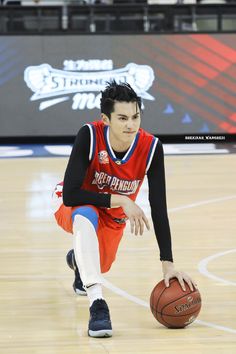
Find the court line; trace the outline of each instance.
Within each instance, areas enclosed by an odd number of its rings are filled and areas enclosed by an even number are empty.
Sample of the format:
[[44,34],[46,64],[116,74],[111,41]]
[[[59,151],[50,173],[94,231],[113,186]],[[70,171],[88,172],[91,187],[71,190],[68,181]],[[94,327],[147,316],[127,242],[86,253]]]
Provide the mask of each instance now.
[[194,203],[193,203],[186,205],[168,209],[168,213],[181,211],[181,210],[193,208],[199,206],[205,205],[213,203],[225,201],[229,200],[234,199],[236,198],[236,195],[230,195],[232,196],[228,196],[217,198],[207,200]]
[[[168,214],[171,213],[181,211],[187,209],[193,208],[204,205],[220,202],[227,201],[232,199],[236,199],[236,195],[231,195],[229,196],[221,197],[205,200],[194,203],[189,204],[173,208],[168,208]],[[141,206],[145,213],[149,213],[148,214],[149,217],[151,215],[151,211],[149,205],[147,208],[146,205],[143,205]],[[148,203],[148,199],[144,202]],[[140,205],[140,202],[139,203]]]
[[[105,279],[103,279],[103,285],[110,290],[115,293],[135,303],[144,307],[149,308],[149,304],[147,302],[140,299],[115,286],[107,280]],[[235,330],[231,328],[219,325],[214,324],[214,323],[202,321],[203,320],[195,320],[194,323],[197,323],[204,326],[209,327],[216,329],[225,331],[231,333],[236,334],[236,330]]]
[[232,249],[227,251],[217,253],[217,254],[212,255],[200,261],[198,265],[198,269],[200,273],[209,278],[225,284],[228,285],[236,286],[236,282],[229,281],[215,275],[208,271],[207,266],[209,262],[224,255],[236,252],[236,249]]
[[[110,290],[119,295],[139,305],[149,308],[149,304],[146,302],[138,298],[115,286],[111,283],[105,279],[103,277],[103,285]],[[230,195],[232,196],[228,196],[217,198],[211,199],[199,202],[193,203],[187,205],[169,209],[168,208],[168,212],[177,212],[181,210],[187,209],[204,205],[212,203],[220,202],[228,200],[235,199],[236,195]],[[213,323],[200,320],[195,320],[195,322],[204,326],[209,327],[227,332],[231,333],[236,334],[236,330],[225,326],[218,325]],[[219,253],[218,256],[223,254],[230,253],[236,250],[230,250],[228,251]],[[217,258],[216,255],[208,257],[205,261],[210,260],[214,258]],[[222,278],[220,278],[216,277],[218,281]],[[208,271],[209,275],[211,274]],[[236,285],[234,282],[233,285]],[[212,277],[214,277],[213,274]]]

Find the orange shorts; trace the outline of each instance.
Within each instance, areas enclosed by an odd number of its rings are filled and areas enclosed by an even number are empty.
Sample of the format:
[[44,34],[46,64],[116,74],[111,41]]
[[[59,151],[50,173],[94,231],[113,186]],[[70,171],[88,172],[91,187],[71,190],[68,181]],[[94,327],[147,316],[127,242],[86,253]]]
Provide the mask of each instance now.
[[[92,205],[85,205],[91,208],[95,211],[98,217],[98,221],[97,234],[99,246],[100,258],[101,272],[103,273],[107,272],[110,268],[112,264],[115,259],[118,247],[120,242],[123,235],[123,231],[125,226],[125,223],[120,224],[113,220],[113,219],[110,215],[106,213],[105,209],[98,208]],[[79,208],[81,206],[73,207],[66,207],[63,203],[58,210],[54,214],[57,222],[59,226],[69,233],[73,233],[73,229],[72,214],[74,210]]]

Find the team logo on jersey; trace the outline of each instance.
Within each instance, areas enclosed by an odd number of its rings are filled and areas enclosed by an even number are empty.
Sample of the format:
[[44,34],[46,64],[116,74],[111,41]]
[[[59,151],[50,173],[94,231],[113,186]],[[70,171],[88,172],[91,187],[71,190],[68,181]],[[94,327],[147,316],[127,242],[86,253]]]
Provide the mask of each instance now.
[[103,164],[107,164],[109,163],[108,154],[106,150],[103,150],[98,153],[99,163]]
[[92,184],[96,184],[99,190],[100,189],[101,190],[108,187],[111,191],[114,191],[120,194],[127,195],[131,195],[135,193],[140,185],[141,180],[129,180],[121,179],[115,176],[112,176],[104,172],[100,172],[96,171],[94,177]]

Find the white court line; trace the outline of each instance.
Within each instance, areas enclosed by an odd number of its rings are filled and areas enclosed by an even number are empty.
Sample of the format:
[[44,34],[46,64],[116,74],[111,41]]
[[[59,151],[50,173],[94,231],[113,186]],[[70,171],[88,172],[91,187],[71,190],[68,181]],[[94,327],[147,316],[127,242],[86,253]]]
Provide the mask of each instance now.
[[[149,304],[146,302],[134,296],[129,294],[125,291],[115,286],[111,283],[105,279],[104,278],[103,284],[105,287],[117,294],[139,305],[149,308]],[[187,209],[204,205],[212,203],[220,202],[228,200],[235,199],[236,195],[230,195],[232,196],[228,196],[217,198],[211,199],[178,207],[170,209],[168,209],[168,212],[177,212],[181,210]],[[236,330],[228,327],[217,325],[213,323],[200,320],[195,320],[195,323],[197,323],[204,326],[209,327],[220,330],[230,333],[236,334]],[[208,261],[214,258],[217,258],[217,256],[236,251],[236,250],[231,250],[224,252],[207,258]],[[212,275],[206,270],[209,275],[211,275],[211,277],[215,277],[215,276]],[[216,277],[219,282],[220,278]],[[203,264],[204,266],[204,261],[207,261],[205,260],[207,259],[203,260]],[[224,281],[228,283],[232,282]],[[234,282],[233,285],[236,285]]]
[[228,200],[235,199],[236,197],[236,195],[230,195],[232,196],[228,196],[212,199],[207,200],[194,203],[193,203],[186,205],[174,208],[172,208],[168,209],[168,212],[175,212],[180,211],[186,209],[194,208],[195,207],[204,205],[213,203],[220,202]]
[[103,285],[110,290],[115,293],[137,304],[145,307],[149,308],[149,304],[143,300],[140,299],[132,295],[131,295],[125,291],[115,286],[107,280],[103,278]]
[[236,252],[236,249],[233,249],[226,251],[215,254],[204,259],[199,262],[198,267],[199,272],[205,276],[212,279],[225,284],[228,285],[236,286],[236,282],[229,281],[217,276],[213,274],[208,271],[207,266],[209,262],[224,255]]

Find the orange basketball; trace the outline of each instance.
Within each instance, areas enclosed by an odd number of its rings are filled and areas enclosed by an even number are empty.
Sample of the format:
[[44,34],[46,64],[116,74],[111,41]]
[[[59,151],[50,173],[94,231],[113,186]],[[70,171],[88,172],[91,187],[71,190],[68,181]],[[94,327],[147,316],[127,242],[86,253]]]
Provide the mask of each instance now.
[[183,291],[177,279],[174,278],[169,281],[169,287],[165,286],[164,280],[160,281],[154,288],[151,294],[150,299],[150,306],[152,313],[158,322],[169,328],[181,328],[185,327],[193,322],[197,317],[200,311],[201,307],[201,296],[198,290],[194,288],[192,292],[187,283],[185,283],[186,291]]

